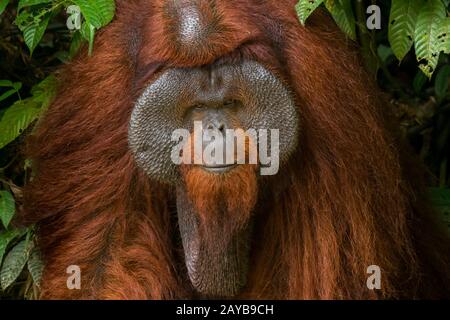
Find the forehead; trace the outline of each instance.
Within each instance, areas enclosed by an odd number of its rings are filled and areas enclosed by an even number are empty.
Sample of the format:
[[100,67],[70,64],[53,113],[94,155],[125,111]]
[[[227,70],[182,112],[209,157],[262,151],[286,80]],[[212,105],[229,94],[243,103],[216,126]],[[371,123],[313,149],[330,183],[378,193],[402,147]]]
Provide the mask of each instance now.
[[214,36],[214,33],[218,32],[224,28],[221,15],[216,6],[214,1],[178,1],[170,0],[164,2],[163,9],[163,14],[167,22],[165,27],[173,37],[175,44],[188,50],[195,50],[199,48],[208,41],[208,38]]
[[151,8],[143,21],[141,32],[141,46],[139,54],[139,59],[144,65],[156,61],[169,61],[178,66],[188,66],[208,64],[234,50],[243,44],[269,37],[276,37],[281,29],[277,24],[276,19],[272,19],[268,13],[270,9],[269,2],[263,1],[264,5],[256,5],[249,1],[235,1],[229,0],[225,1],[205,0],[158,0],[152,2]]

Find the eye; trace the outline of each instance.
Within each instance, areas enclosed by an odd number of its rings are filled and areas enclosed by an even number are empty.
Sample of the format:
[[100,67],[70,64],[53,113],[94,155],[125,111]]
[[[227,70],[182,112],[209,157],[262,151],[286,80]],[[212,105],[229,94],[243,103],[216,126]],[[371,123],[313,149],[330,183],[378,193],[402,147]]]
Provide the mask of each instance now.
[[236,101],[231,99],[224,102],[224,107],[230,107],[234,106],[235,102]]
[[197,105],[192,105],[194,106],[190,107],[191,110],[196,111],[202,111],[207,107],[203,104],[195,104]]
[[224,108],[233,108],[238,107],[242,105],[241,101],[234,99],[228,99],[230,100],[226,100],[223,105]]

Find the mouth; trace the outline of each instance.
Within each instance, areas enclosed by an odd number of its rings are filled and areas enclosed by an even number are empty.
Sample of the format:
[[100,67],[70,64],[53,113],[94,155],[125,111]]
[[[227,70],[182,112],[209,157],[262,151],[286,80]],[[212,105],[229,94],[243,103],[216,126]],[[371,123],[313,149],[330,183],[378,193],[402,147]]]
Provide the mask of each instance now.
[[206,165],[201,165],[200,167],[204,170],[209,172],[216,173],[218,174],[227,172],[231,170],[236,167],[237,167],[237,164],[235,163],[231,164],[229,164],[223,165],[224,164]]

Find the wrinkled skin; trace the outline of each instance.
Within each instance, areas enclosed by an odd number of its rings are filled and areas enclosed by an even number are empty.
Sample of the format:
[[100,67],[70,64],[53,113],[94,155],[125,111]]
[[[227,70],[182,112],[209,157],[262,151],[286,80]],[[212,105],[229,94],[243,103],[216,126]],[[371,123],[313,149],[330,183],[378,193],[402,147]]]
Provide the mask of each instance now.
[[[227,128],[238,129],[280,129],[280,159],[281,165],[285,164],[290,156],[296,150],[299,122],[294,99],[289,89],[273,74],[258,62],[245,60],[230,64],[215,63],[195,68],[171,68],[161,74],[143,90],[133,110],[129,127],[129,143],[138,164],[148,175],[151,179],[176,187],[178,219],[188,273],[192,284],[199,293],[206,296],[235,296],[246,283],[251,232],[251,218],[241,228],[232,231],[226,244],[221,240],[225,236],[219,232],[214,236],[205,237],[199,232],[198,211],[190,200],[189,196],[180,174],[180,168],[171,161],[171,151],[175,144],[171,139],[172,132],[176,129],[185,128],[192,132],[194,120],[201,121],[204,125],[220,130]],[[200,44],[206,45],[208,29],[214,28],[214,20],[203,19],[199,8],[187,1],[181,6],[176,2],[168,1],[168,10],[178,22],[179,46],[185,50],[190,50]],[[218,168],[212,174],[221,175],[237,168]],[[233,213],[228,212],[229,215],[245,214],[240,212]],[[222,209],[218,209],[218,214],[223,215]],[[218,200],[228,195],[224,193]],[[228,178],[224,176],[224,184]]]
[[[288,89],[273,75],[258,63],[245,61],[239,66],[216,66],[193,69],[172,69],[167,71],[154,82],[146,88],[136,104],[131,118],[129,134],[130,146],[135,154],[139,164],[152,179],[175,184],[179,178],[176,167],[170,159],[171,150],[177,142],[171,141],[172,132],[176,129],[183,128],[193,130],[193,120],[203,121],[205,126],[210,123],[217,127],[217,121],[223,122],[226,128],[259,129],[280,129],[280,154],[281,162],[285,162],[296,146],[298,120],[293,99]],[[199,105],[203,106],[201,112],[195,110]],[[229,101],[239,101],[235,106]]]

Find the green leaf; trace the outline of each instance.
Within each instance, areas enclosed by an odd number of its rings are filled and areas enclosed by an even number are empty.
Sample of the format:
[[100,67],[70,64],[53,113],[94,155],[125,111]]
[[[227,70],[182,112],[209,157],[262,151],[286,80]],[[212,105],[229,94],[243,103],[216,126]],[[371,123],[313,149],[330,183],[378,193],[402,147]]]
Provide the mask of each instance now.
[[81,46],[82,40],[82,36],[80,31],[77,31],[73,36],[69,51],[69,59],[73,59],[78,52]]
[[14,82],[12,86],[17,92],[22,88],[22,83],[20,82]]
[[3,13],[10,0],[0,0],[0,16]]
[[114,16],[115,10],[115,0],[74,0],[73,3],[79,6],[82,13],[84,17],[88,23],[97,29],[107,25],[111,22]]
[[325,5],[328,10],[331,14],[337,24],[343,32],[345,32],[348,37],[353,40],[356,40],[356,26],[351,0],[326,0]]
[[34,22],[32,15],[28,12],[26,11],[22,11],[16,16],[15,23],[22,32],[24,32],[23,31],[27,25]]
[[384,45],[380,44],[377,49],[377,53],[379,57],[384,64],[387,62],[388,58],[392,56],[393,53],[392,48]]
[[69,53],[66,51],[58,51],[55,53],[55,57],[60,61],[65,64],[69,62],[70,61],[69,57]]
[[25,42],[28,47],[30,51],[30,54],[32,54],[37,45],[38,45],[44,34],[46,29],[47,29],[48,23],[50,19],[51,14],[47,14],[46,17],[37,23],[32,23],[26,26],[23,31],[24,38]]
[[38,118],[42,111],[48,107],[55,95],[57,84],[56,78],[51,75],[38,84],[33,87],[31,91],[32,97],[23,100],[17,101],[10,107],[6,110],[0,120],[0,149],[16,139],[32,123]]
[[0,121],[0,149],[16,139],[20,135],[27,129],[29,125],[37,119],[40,113],[41,109],[40,110],[41,105],[32,98],[27,99],[18,101],[8,108],[4,114]]
[[[82,25],[80,32],[83,38],[89,42],[89,54],[91,55],[93,51],[94,39],[96,30],[100,29],[100,28],[105,26],[111,22],[114,16],[115,12],[115,0],[73,0],[74,5],[78,5],[85,20]],[[76,39],[71,47],[70,52],[70,56],[73,56],[76,51],[78,43],[76,42],[80,39]]]
[[91,55],[93,51],[93,47],[95,36],[95,32],[96,30],[94,26],[88,23],[83,23],[81,30],[81,33],[84,39],[85,38],[89,43],[89,55]]
[[8,228],[9,224],[15,213],[15,201],[11,193],[7,191],[3,190],[4,191],[0,191],[0,218],[5,228]]
[[11,87],[12,89],[0,95],[0,101],[2,101],[6,99],[12,95],[19,92],[19,91],[22,87],[22,83],[20,82],[16,82],[14,83],[8,80],[0,80],[0,87]]
[[13,85],[12,81],[8,80],[0,80],[0,87],[13,87]]
[[442,21],[440,26],[439,31],[437,38],[439,42],[440,48],[440,50],[447,54],[450,54],[450,17],[448,17]]
[[417,17],[420,9],[423,5],[423,1],[417,0],[392,0],[389,23],[388,38],[395,56],[401,61],[411,48],[414,42],[414,35]]
[[20,232],[17,230],[9,230],[11,231],[7,231],[0,233],[0,266],[1,266],[4,254],[9,243],[18,236],[20,235]]
[[18,11],[19,11],[23,8],[32,6],[37,5],[43,4],[50,3],[55,0],[20,0],[18,6]]
[[28,259],[28,248],[27,241],[23,240],[16,245],[11,250],[6,256],[1,269],[0,274],[0,278],[1,286],[3,290],[7,289],[18,277],[22,271]]
[[34,283],[38,286],[40,286],[40,283],[44,266],[42,262],[42,261],[39,249],[36,247],[34,247],[31,253],[27,263],[28,269],[33,279]]
[[40,104],[40,108],[43,109],[47,108],[56,94],[57,83],[56,76],[50,75],[31,89],[32,99]]
[[446,14],[445,8],[441,0],[428,0],[422,7],[417,19],[415,34],[415,48],[417,59],[420,63],[419,67],[430,79],[434,72],[438,62],[441,47],[440,46],[437,38],[440,30],[441,22],[444,18]]
[[1,95],[0,96],[0,101],[6,100],[7,98],[11,96],[17,92],[15,89],[10,89],[12,90],[9,90]]
[[450,65],[444,65],[439,71],[436,76],[435,83],[435,93],[438,100],[440,101],[445,98],[446,95],[448,91],[450,84]]
[[314,10],[322,4],[324,0],[300,0],[295,7],[298,16],[301,23],[304,25],[309,16],[314,12]]
[[413,81],[413,88],[415,93],[418,94],[420,93],[423,87],[426,83],[428,79],[426,75],[420,70],[416,73],[416,75]]

